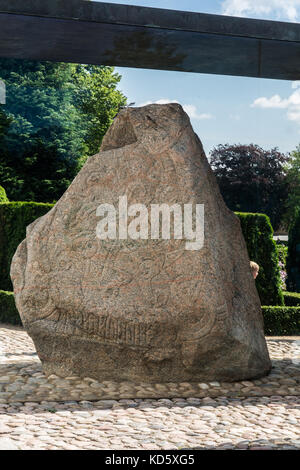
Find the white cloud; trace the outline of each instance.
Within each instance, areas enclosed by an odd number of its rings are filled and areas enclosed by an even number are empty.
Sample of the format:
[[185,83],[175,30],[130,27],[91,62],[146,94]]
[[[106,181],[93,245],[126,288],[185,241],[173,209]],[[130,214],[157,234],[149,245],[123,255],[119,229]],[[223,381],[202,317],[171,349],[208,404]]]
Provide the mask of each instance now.
[[251,107],[270,108],[285,108],[287,107],[289,103],[289,99],[282,99],[278,94],[274,95],[270,98],[264,97],[257,98],[251,105]]
[[297,88],[300,86],[300,82],[296,81],[291,83],[294,90],[288,98],[283,98],[277,94],[269,98],[265,97],[261,97],[256,99],[251,105],[251,107],[256,107],[266,109],[286,109],[286,115],[288,120],[297,122],[300,126],[300,88]]
[[[183,104],[182,106],[184,110],[188,115],[191,119],[201,120],[208,119],[212,119],[214,116],[209,113],[201,113],[199,114],[195,105],[189,104]],[[145,106],[151,104],[161,104],[176,103],[181,104],[176,100],[172,100],[164,98],[159,100],[152,102],[154,101],[148,101],[137,106]]]
[[300,16],[300,0],[223,0],[222,5],[221,3],[223,15],[246,17],[268,17],[272,16],[272,19],[283,19],[295,22]]

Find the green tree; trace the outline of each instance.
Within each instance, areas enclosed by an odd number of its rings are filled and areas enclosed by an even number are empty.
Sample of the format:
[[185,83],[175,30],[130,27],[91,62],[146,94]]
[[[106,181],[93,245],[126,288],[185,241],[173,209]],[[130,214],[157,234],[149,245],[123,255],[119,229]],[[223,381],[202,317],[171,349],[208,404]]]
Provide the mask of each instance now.
[[281,153],[276,148],[269,150],[265,150],[257,145],[233,145],[228,144],[224,145],[220,145],[213,149],[210,156],[210,162],[215,174],[223,197],[228,207],[233,211],[257,213],[263,213],[269,215],[273,228],[277,229],[280,224],[284,213],[287,194],[287,188],[285,168],[288,157]]
[[102,138],[119,108],[126,103],[126,99],[122,93],[116,89],[121,77],[114,73],[113,67],[89,66],[73,64],[28,61],[7,59],[0,59],[0,78],[6,83],[6,104],[1,106],[0,123],[0,180],[5,187],[10,200],[30,200],[51,202],[61,196],[77,173],[87,156],[98,151]]
[[121,79],[120,75],[114,72],[113,67],[88,65],[77,65],[73,76],[76,92],[76,106],[82,113],[87,126],[86,127],[87,132],[85,140],[87,155],[92,155],[98,152],[101,144],[102,139],[117,113],[123,105],[124,107],[127,101],[124,95],[116,88]]

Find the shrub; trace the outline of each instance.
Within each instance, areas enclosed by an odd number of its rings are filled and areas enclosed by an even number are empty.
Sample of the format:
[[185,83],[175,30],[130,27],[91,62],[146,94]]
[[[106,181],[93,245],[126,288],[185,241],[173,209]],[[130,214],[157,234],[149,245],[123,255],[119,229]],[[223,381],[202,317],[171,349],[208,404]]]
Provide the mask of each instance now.
[[280,243],[279,244],[277,240],[276,242],[277,250],[278,251],[279,263],[280,274],[281,288],[286,291],[286,279],[287,275],[286,270],[286,261],[288,250],[288,249],[287,245]]
[[287,262],[287,290],[294,292],[300,292],[300,209],[289,231],[288,253]]
[[264,331],[266,335],[277,336],[296,335],[300,335],[300,307],[292,307],[270,306],[263,306],[262,309],[264,320]]
[[49,211],[54,206],[51,204],[28,202],[9,202],[7,203],[0,204],[0,289],[7,291],[12,291],[12,284],[10,278],[10,266],[12,258],[18,246],[26,236],[26,227],[36,219]]
[[288,241],[284,240],[277,239],[276,242],[276,246],[278,247],[282,247],[282,246],[287,248],[288,246]]
[[285,305],[288,306],[300,306],[300,293],[290,292],[285,291],[284,293],[283,291]]
[[13,292],[8,292],[0,290],[0,323],[7,323],[15,325],[22,325],[22,323],[18,312],[15,305],[14,295]]
[[0,187],[0,203],[10,202],[9,201],[7,197],[5,189],[1,186]]
[[273,239],[273,230],[268,216],[264,214],[250,213],[243,213],[237,212],[236,214],[240,219],[242,231],[245,239],[250,260],[254,261],[259,264],[260,268],[259,274],[256,280],[256,286],[262,305],[284,305],[284,301],[281,286],[278,253],[275,241]]

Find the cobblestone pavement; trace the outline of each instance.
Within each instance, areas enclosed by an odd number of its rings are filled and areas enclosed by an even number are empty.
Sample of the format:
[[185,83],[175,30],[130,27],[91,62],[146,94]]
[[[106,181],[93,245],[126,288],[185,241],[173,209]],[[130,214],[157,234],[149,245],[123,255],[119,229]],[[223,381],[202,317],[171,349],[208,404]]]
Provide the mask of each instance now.
[[[213,382],[209,384],[141,384],[137,386],[127,383],[118,384],[110,382],[100,384],[92,379],[73,377],[63,379],[53,375],[47,378],[43,374],[31,340],[23,329],[0,324],[0,449],[168,449],[300,449],[300,353],[297,338],[268,338],[268,345],[274,368],[270,375],[264,379],[232,384]],[[173,399],[161,398],[169,394]]]
[[63,403],[53,402],[31,403],[8,405],[2,404],[0,408],[0,449],[112,449],[116,450],[121,449],[232,449],[300,449],[300,397],[260,397],[245,399],[208,398],[200,399],[163,399],[159,400],[143,399],[97,402],[68,402]]

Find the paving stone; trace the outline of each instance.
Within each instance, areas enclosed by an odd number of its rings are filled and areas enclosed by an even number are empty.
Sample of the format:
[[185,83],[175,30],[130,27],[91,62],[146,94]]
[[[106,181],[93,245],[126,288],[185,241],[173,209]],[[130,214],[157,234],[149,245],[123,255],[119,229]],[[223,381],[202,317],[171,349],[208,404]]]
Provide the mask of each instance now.
[[[274,376],[258,381],[246,381],[236,384],[225,383],[195,384],[185,383],[168,385],[173,392],[178,390],[178,397],[168,398],[168,386],[159,383],[151,387],[147,384],[138,384],[136,395],[134,386],[128,383],[120,384],[100,383],[94,400],[88,398],[90,385],[96,385],[88,378],[81,380],[76,376],[62,380],[54,376],[47,378],[41,371],[37,356],[27,354],[34,351],[32,341],[22,329],[0,325],[0,340],[4,353],[14,353],[7,364],[3,359],[5,355],[0,358],[0,373],[6,391],[0,391],[0,449],[122,449],[177,449],[181,448],[258,450],[273,449],[300,449],[300,387],[290,375],[291,342],[284,339],[267,341],[271,358],[276,356]],[[75,399],[74,388],[76,384],[81,385]],[[126,399],[119,394],[121,387],[127,394]],[[149,393],[152,398],[145,398],[143,389]],[[237,391],[243,395],[234,398]],[[296,369],[300,378],[300,366]],[[128,389],[133,394],[128,398]],[[137,398],[137,393],[141,393],[141,398]],[[165,399],[161,396],[164,391]]]
[[19,448],[16,443],[12,440],[6,437],[0,437],[0,450],[18,450]]

